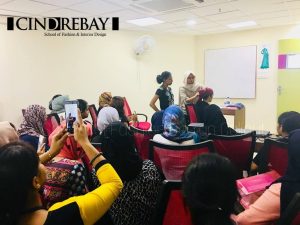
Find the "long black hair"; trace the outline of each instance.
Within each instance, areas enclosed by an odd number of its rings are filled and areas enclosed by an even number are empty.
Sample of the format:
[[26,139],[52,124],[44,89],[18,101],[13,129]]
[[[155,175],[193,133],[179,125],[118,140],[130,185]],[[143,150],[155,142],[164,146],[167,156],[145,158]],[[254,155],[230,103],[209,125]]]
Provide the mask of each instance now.
[[16,142],[5,145],[0,148],[0,217],[0,225],[6,225],[17,224],[20,217],[21,213],[25,208],[29,192],[32,187],[32,181],[33,177],[37,175],[38,171],[39,159],[37,155],[36,150],[32,148],[32,146],[22,142]]
[[191,213],[192,219],[194,225],[232,225],[230,218],[230,216],[234,209],[234,203],[236,202],[238,195],[236,184],[236,171],[231,163],[227,158],[212,153],[210,154],[203,154],[194,158],[186,169],[183,176],[183,186],[182,188],[185,201]]
[[111,164],[117,172],[123,181],[128,181],[136,178],[142,169],[143,162],[136,151],[134,141],[133,132],[128,129],[124,123],[120,122],[114,122],[109,124],[107,128],[101,133],[100,139],[102,144],[101,148],[104,156]]

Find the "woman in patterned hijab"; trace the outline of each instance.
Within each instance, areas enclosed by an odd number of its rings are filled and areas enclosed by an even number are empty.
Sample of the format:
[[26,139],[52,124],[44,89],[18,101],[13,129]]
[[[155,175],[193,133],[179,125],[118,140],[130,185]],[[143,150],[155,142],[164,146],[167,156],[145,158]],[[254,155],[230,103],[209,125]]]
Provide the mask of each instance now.
[[45,120],[46,120],[46,111],[45,107],[38,105],[31,105],[26,108],[26,109],[24,113],[24,117],[19,129],[18,130],[19,135],[21,140],[22,140],[29,143],[30,144],[36,149],[38,148],[38,144],[39,136],[41,135],[45,137],[46,135],[43,128]]

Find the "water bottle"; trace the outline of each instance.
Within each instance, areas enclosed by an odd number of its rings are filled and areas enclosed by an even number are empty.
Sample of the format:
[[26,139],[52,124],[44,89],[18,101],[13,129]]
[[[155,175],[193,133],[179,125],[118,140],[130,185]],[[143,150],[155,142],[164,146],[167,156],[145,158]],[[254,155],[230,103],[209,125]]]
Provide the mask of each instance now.
[[225,97],[224,104],[225,106],[230,105],[230,98],[228,96],[226,99]]

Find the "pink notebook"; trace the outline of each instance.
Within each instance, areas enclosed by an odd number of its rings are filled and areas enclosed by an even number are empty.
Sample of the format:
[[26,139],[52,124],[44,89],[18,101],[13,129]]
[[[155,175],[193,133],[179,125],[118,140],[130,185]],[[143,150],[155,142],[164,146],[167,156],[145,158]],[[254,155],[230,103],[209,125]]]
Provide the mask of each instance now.
[[240,202],[243,207],[247,209],[252,204],[257,200],[264,191],[266,188],[268,186],[273,182],[281,176],[275,171],[271,171],[269,172],[258,175],[242,179],[237,180],[237,184],[238,190],[241,196],[241,198]]

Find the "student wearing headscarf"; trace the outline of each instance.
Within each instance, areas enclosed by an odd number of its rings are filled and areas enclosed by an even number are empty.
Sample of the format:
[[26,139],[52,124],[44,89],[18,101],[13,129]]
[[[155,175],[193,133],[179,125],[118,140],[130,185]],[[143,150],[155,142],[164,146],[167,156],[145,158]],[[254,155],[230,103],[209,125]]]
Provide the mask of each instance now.
[[98,109],[98,114],[102,108],[105,107],[110,106],[111,100],[112,100],[112,96],[111,92],[104,92],[100,94],[98,101],[99,108]]
[[46,120],[46,111],[45,107],[38,105],[30,105],[25,109],[23,121],[20,126],[19,130],[18,128],[19,139],[29,143],[30,144],[37,150],[38,148],[39,136],[41,135],[45,137],[46,137],[46,135],[43,127]]
[[152,115],[151,120],[152,127],[151,128],[152,130],[157,132],[162,133],[163,131],[163,125],[162,121],[164,112],[164,110],[163,110],[156,112]]
[[128,129],[124,123],[118,122],[112,122],[101,134],[101,141],[102,145],[101,147],[103,154],[111,164],[117,172],[124,184],[122,192],[113,204],[109,211],[111,217],[115,225],[149,225],[151,216],[155,207],[156,200],[158,196],[160,185],[162,180],[158,171],[153,162],[149,160],[142,160],[139,156],[135,148],[133,132]]
[[7,121],[2,121],[4,122],[0,122],[0,147],[6,144],[13,142],[20,140],[19,139],[18,135],[15,129],[12,125],[12,124]]
[[198,101],[199,91],[202,87],[201,88],[200,84],[195,82],[195,76],[193,72],[191,71],[186,71],[184,77],[183,85],[184,83],[184,85],[179,88],[179,104],[181,108],[185,115],[187,114],[185,106],[185,104],[189,103],[193,103],[194,104]]
[[263,193],[261,197],[256,200],[250,207],[250,208],[238,215],[235,219],[238,225],[250,225],[254,224],[265,225],[270,225],[275,223],[278,219],[280,220],[281,216],[296,193],[300,191],[300,130],[298,129],[293,131],[289,134],[288,155],[288,166],[285,175],[280,178],[275,182]]
[[199,135],[194,132],[188,132],[186,128],[185,118],[183,113],[179,106],[173,105],[165,109],[163,116],[163,126],[164,130],[162,134],[156,134],[153,138],[153,140],[162,143],[166,144],[181,145],[186,145],[198,143],[200,140]]
[[52,100],[49,103],[49,108],[51,111],[51,113],[56,113],[58,114],[61,121],[63,121],[65,118],[65,107],[64,109],[65,101],[69,101],[69,96],[67,95],[62,95],[58,94],[58,95],[53,96]]
[[101,133],[109,124],[113,122],[120,121],[120,118],[118,112],[115,108],[108,106],[103,108],[102,108],[99,113],[97,119],[97,126],[100,132]]
[[218,106],[214,104],[210,104],[213,98],[213,90],[207,87],[202,89],[199,92],[199,97],[198,101],[195,105],[195,107],[197,118],[199,123],[204,123],[205,128],[206,128],[208,133],[220,135],[229,135],[236,134],[236,131],[229,127],[228,128],[227,122],[219,106]]

